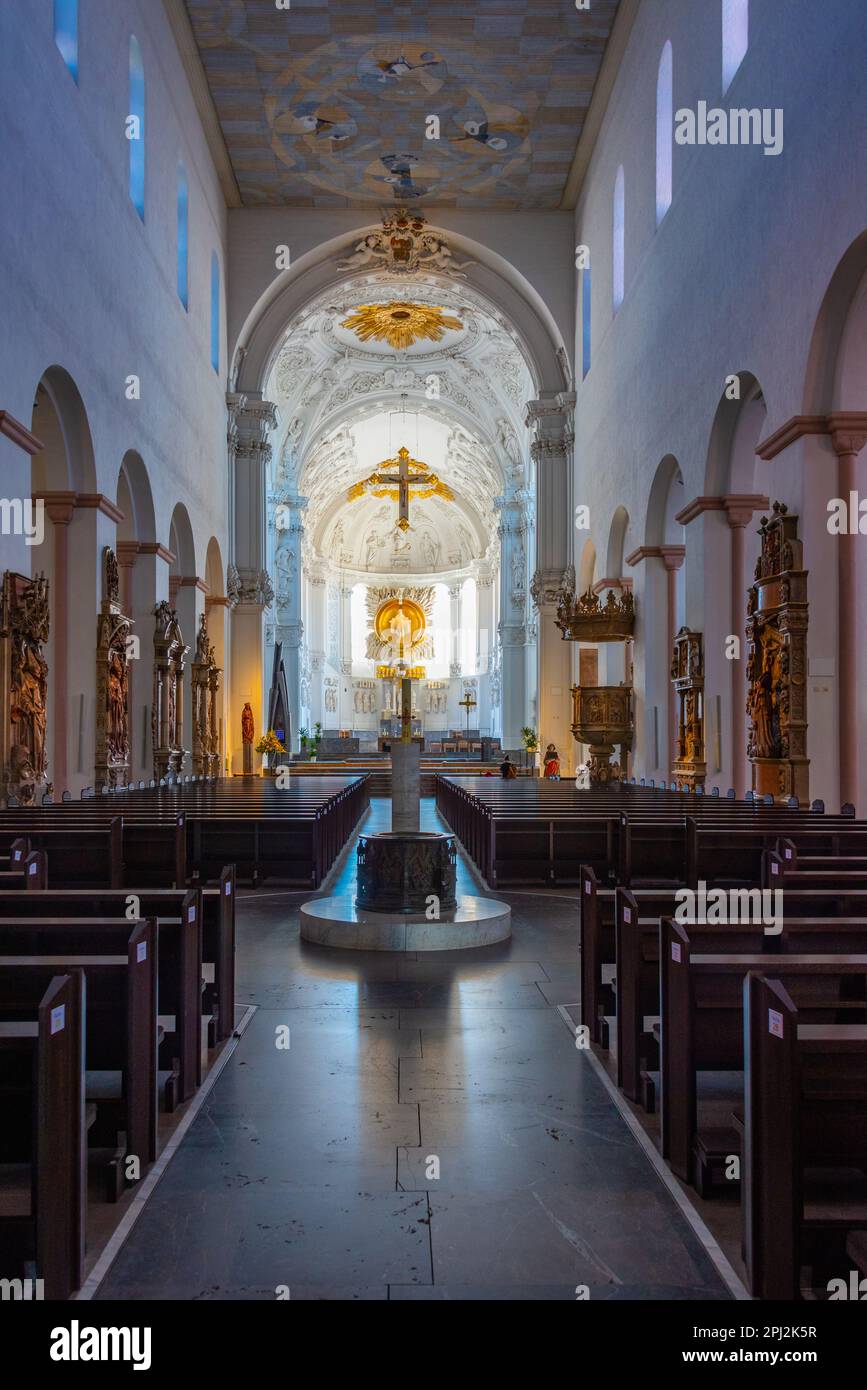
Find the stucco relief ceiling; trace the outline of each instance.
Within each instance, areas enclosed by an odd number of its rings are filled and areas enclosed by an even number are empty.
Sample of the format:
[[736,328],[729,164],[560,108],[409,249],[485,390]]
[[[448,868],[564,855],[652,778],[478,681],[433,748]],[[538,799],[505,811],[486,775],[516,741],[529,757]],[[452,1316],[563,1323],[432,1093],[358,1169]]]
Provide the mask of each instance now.
[[[529,464],[524,404],[536,394],[519,340],[501,314],[460,278],[450,283],[434,273],[415,272],[410,277],[379,271],[353,275],[312,299],[290,324],[273,362],[265,394],[278,405],[281,427],[275,442],[270,483],[271,499],[305,497],[304,555],[311,564],[319,560],[367,574],[439,574],[463,569],[496,554],[497,498],[527,481]],[[346,493],[403,446],[429,466],[454,493],[454,501],[432,498],[411,503],[409,531],[396,530],[397,502],[369,496],[350,501]],[[376,339],[364,342],[344,323],[361,304],[384,304],[409,297],[416,304],[440,307],[458,327],[445,328],[441,340],[420,339],[398,350]]]
[[577,10],[573,0],[481,0],[459,8],[449,0],[353,0],[302,0],[279,9],[273,0],[185,0],[188,13],[243,204],[331,208],[376,204],[392,198],[396,205],[418,206],[421,199],[468,208],[554,208],[560,204],[619,0],[593,0],[588,10]]

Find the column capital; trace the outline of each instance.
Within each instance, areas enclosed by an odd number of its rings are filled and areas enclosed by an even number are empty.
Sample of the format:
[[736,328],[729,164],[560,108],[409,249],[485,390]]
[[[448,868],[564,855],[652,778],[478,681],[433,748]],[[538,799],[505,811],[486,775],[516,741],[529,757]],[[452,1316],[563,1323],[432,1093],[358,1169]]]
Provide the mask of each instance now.
[[728,523],[730,527],[740,529],[749,524],[756,512],[767,510],[770,504],[768,496],[758,495],[727,495],[722,500]]
[[60,508],[60,519],[62,524],[64,509],[91,509],[98,510],[116,524],[122,523],[125,518],[123,513],[108,497],[101,493],[87,494],[70,491],[38,491],[33,493],[33,501],[41,500],[47,509],[54,507]]
[[260,461],[266,464],[270,461],[272,449],[268,436],[279,426],[279,410],[274,402],[244,396],[237,401],[233,414],[233,422],[230,428],[230,441],[239,459],[247,458],[251,461]]
[[834,449],[838,456],[854,456],[859,454],[867,443],[867,412],[836,412],[828,417],[828,427]]
[[176,562],[176,556],[166,547],[158,542],[140,542],[138,546],[138,553],[141,555],[152,555],[170,565]]
[[685,556],[685,545],[672,544],[670,545],[664,545],[659,547],[661,557],[664,565],[667,571],[672,572],[680,569],[683,564]]
[[610,577],[603,578],[595,582],[592,586],[592,592],[598,596],[610,589],[625,591],[632,591],[634,582],[631,578],[621,577]]
[[634,567],[646,560],[652,558],[657,558],[662,560],[666,570],[672,571],[680,568],[683,562],[685,554],[685,545],[672,545],[646,546],[639,547],[626,558],[626,564]]
[[134,565],[140,550],[140,545],[138,541],[117,541],[115,549],[116,555],[119,565],[130,568]]
[[274,602],[274,590],[270,577],[266,570],[240,570],[231,562],[227,568],[226,589],[229,602],[229,607],[233,609],[240,605],[265,609]]

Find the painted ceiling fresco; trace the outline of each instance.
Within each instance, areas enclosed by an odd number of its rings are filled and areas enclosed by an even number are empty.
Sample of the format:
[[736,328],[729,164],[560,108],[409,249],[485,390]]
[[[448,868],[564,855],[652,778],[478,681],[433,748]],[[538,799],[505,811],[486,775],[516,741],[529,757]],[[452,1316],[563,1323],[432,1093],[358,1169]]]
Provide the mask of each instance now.
[[[573,0],[404,0],[291,0],[289,9],[278,9],[273,0],[185,0],[244,204],[326,208],[426,202],[468,208],[556,208],[559,204],[619,0],[592,0],[591,10],[577,10]],[[439,139],[427,139],[430,115],[439,118]]]

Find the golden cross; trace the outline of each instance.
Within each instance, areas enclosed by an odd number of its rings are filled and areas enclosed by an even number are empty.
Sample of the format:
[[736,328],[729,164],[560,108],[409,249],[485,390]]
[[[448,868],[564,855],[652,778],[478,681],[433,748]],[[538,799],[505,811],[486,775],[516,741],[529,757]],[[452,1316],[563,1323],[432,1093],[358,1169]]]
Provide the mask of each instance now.
[[[370,482],[374,485],[397,485],[399,505],[397,525],[403,531],[409,529],[409,487],[411,480],[409,470],[410,464],[425,469],[425,465],[411,458],[408,450],[404,447],[400,447],[397,457],[398,465],[398,472],[396,476],[391,476],[377,472],[372,475]],[[394,460],[387,460],[386,463],[394,463]]]
[[451,489],[432,472],[426,464],[411,457],[407,448],[402,446],[395,458],[384,460],[381,467],[396,466],[397,474],[375,472],[366,479],[352,486],[347,495],[350,501],[365,495],[368,488],[375,497],[389,496],[396,497],[399,504],[397,526],[403,531],[409,530],[409,499],[413,494],[419,499],[434,496],[450,501],[455,499]]

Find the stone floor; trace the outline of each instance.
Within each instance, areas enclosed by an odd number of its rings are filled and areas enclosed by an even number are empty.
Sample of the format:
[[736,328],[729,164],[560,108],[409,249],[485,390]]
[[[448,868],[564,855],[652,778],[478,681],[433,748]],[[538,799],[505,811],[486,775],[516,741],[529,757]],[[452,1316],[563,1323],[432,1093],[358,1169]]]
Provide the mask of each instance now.
[[[239,900],[238,999],[258,1010],[97,1295],[104,1299],[275,1299],[278,1289],[293,1299],[575,1299],[577,1285],[587,1285],[591,1299],[726,1299],[730,1296],[696,1237],[626,1126],[585,1054],[577,1051],[556,1006],[578,998],[576,898],[529,893],[501,894],[513,908],[513,939],[483,950],[418,957],[329,951],[299,942],[297,907],[305,895],[266,889]],[[350,892],[354,869],[350,853],[323,892]],[[389,803],[374,801],[363,829],[388,829]],[[457,890],[476,893],[480,886],[462,860]],[[441,828],[432,801],[423,802],[422,828]]]

